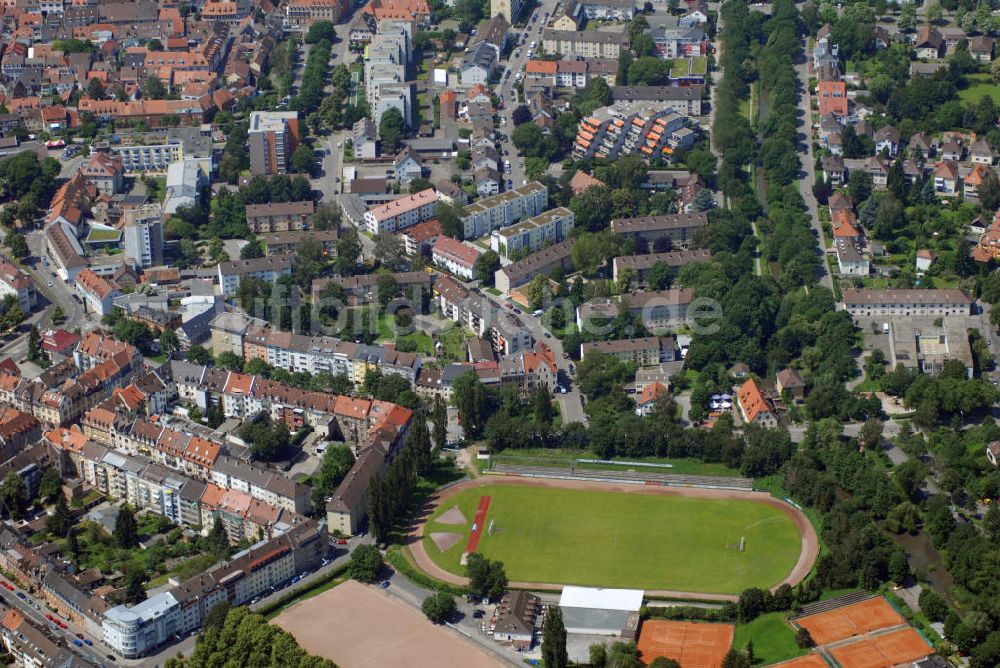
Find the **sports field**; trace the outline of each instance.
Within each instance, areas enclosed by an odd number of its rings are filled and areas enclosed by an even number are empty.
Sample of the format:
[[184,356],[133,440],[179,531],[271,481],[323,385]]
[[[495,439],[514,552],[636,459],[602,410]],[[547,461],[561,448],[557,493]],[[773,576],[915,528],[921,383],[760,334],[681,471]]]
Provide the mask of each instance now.
[[[780,507],[747,499],[690,497],[682,490],[646,494],[641,486],[627,492],[504,484],[481,484],[450,495],[434,510],[423,530],[423,549],[438,566],[454,574],[465,575],[460,562],[483,496],[491,497],[479,540],[478,551],[489,558],[502,560],[511,581],[586,585],[727,594],[753,586],[772,587],[789,575],[799,559],[803,541],[794,522]],[[738,547],[745,538],[743,552]]]

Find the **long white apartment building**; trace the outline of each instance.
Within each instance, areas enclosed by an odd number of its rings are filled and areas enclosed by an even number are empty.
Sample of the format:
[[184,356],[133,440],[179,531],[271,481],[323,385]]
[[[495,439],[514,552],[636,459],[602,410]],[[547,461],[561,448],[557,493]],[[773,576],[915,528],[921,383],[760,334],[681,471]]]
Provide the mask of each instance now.
[[491,232],[491,249],[504,259],[511,259],[518,254],[531,253],[545,245],[561,241],[568,237],[574,226],[575,217],[572,211],[565,207],[558,207],[505,228]]
[[379,235],[385,233],[390,234],[430,219],[435,216],[438,197],[434,189],[430,188],[411,195],[405,196],[370,209],[364,213],[364,217],[367,231],[372,234]]
[[465,239],[472,239],[488,235],[494,230],[506,227],[524,219],[539,215],[548,208],[548,188],[540,182],[533,181],[523,186],[500,193],[465,206],[462,219]]

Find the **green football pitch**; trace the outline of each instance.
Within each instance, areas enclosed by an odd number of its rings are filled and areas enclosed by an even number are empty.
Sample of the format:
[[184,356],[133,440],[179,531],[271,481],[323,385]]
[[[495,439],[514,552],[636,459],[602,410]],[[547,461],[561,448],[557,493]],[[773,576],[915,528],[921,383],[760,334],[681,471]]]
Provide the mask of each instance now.
[[[630,493],[493,484],[465,489],[442,503],[431,516],[424,530],[424,549],[440,567],[464,576],[464,568],[460,563],[481,495],[492,497],[477,551],[490,558],[502,560],[511,581],[669,590],[729,595],[752,586],[771,587],[789,574],[799,558],[801,537],[793,521],[776,506],[744,499],[711,499],[688,496]],[[442,552],[431,537],[431,533],[459,534],[462,538]],[[466,522],[458,525],[453,510],[443,523],[439,518],[457,505]]]

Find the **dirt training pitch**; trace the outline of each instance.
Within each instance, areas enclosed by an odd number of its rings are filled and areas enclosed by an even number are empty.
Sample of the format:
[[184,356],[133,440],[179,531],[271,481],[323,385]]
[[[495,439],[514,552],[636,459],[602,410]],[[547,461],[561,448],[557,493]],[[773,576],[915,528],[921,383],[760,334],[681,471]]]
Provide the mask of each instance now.
[[454,506],[441,515],[438,519],[439,522],[443,524],[456,525],[456,526],[465,525],[467,521],[460,509],[456,506]]
[[446,551],[462,540],[462,535],[457,533],[449,532],[436,532],[430,534],[430,537],[440,551]]
[[[432,546],[429,533],[448,530],[438,519],[457,505],[466,517],[473,517],[483,496],[493,496],[482,524],[495,525],[491,532],[481,530],[479,551],[486,556],[503,560],[514,586],[525,588],[551,588],[568,584],[645,589],[652,596],[687,597],[724,601],[734,599],[738,587],[758,586],[774,589],[785,583],[795,586],[809,573],[818,554],[818,537],[804,513],[765,493],[717,489],[664,487],[588,481],[540,479],[493,475],[447,487],[427,502],[412,527],[408,545],[416,565],[433,577],[455,585],[468,584],[460,560],[462,548],[456,545],[445,553]],[[746,550],[738,549],[745,535]]]
[[734,625],[723,624],[655,620],[649,620],[642,623],[638,644],[639,658],[646,665],[661,656],[675,660],[685,668],[720,668],[723,659],[731,646],[734,633]]
[[448,628],[434,625],[419,612],[386,592],[349,580],[341,585],[294,605],[283,612],[273,622],[290,633],[307,652],[330,659],[343,668],[374,668],[384,666],[429,667],[434,666],[461,666],[465,668],[504,668],[506,664]]
[[902,624],[906,622],[893,607],[882,597],[878,596],[839,608],[794,620],[797,626],[807,628],[818,646],[877,630]]

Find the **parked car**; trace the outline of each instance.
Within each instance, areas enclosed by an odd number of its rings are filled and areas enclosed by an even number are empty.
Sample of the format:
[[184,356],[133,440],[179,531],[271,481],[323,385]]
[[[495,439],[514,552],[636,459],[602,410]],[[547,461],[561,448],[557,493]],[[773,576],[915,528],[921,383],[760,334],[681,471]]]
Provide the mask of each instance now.
[[380,583],[379,587],[382,589],[387,589],[390,585],[390,584],[389,580],[385,580]]
[[86,638],[83,639],[84,644],[88,646],[89,647],[93,647],[93,642],[90,640]]

